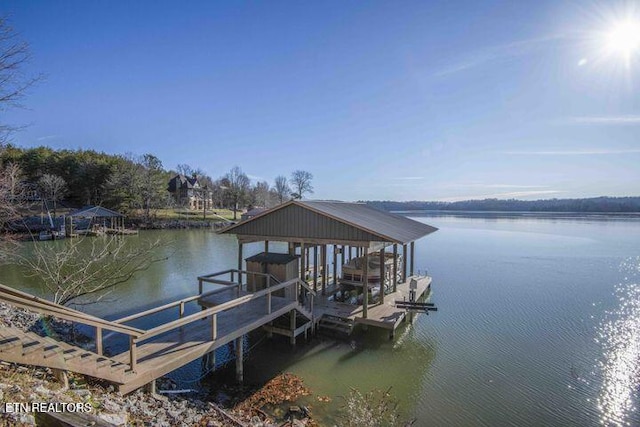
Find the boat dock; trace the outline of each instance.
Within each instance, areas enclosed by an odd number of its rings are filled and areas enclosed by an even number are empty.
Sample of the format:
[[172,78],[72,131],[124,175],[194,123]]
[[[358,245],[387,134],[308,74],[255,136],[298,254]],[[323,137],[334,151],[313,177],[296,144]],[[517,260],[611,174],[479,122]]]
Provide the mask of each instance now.
[[[432,278],[414,274],[414,244],[416,240],[437,230],[429,225],[377,210],[363,204],[322,201],[301,201],[293,200],[226,228],[219,233],[235,234],[238,240],[237,268],[198,277],[197,294],[115,320],[109,321],[0,285],[0,300],[39,313],[95,328],[94,348],[90,350],[6,328],[0,335],[0,360],[52,368],[61,372],[71,371],[111,382],[123,394],[144,386],[154,389],[156,379],[197,359],[204,358],[211,368],[216,348],[233,343],[236,359],[236,378],[243,381],[243,335],[262,328],[269,334],[286,335],[294,345],[298,336],[321,329],[336,330],[350,334],[356,325],[385,329],[392,338],[401,322],[414,312],[435,309],[432,304],[419,302],[427,295]],[[104,341],[115,334],[102,337],[105,330],[128,336],[129,348],[115,355],[103,355]],[[132,321],[166,311],[174,312],[174,319],[147,329],[130,326]],[[243,258],[243,245],[264,242],[264,252]],[[269,252],[269,241],[288,243],[288,253]],[[185,304],[197,304],[202,309],[192,314],[185,314]]]
[[[388,330],[390,338],[394,337],[396,330],[407,317],[407,310],[396,307],[395,300],[410,300],[409,291],[409,281],[403,283],[399,283],[395,292],[386,295],[383,303],[369,304],[368,309],[368,316],[363,318],[363,306],[332,301],[325,297],[318,297],[314,309],[315,319],[318,329],[327,329],[350,334],[356,325],[361,325]],[[425,297],[431,287],[432,278],[428,276],[414,277],[417,281],[416,300]]]

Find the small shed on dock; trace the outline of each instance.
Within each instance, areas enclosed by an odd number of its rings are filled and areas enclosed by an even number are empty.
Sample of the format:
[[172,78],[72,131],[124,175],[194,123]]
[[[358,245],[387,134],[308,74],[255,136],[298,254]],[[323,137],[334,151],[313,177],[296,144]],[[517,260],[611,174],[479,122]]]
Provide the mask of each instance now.
[[[337,274],[338,254],[342,263],[355,256],[366,256],[378,250],[382,260],[385,256],[385,249],[392,245],[393,255],[396,259],[401,246],[403,257],[401,280],[406,281],[407,275],[414,276],[414,258],[415,241],[436,231],[435,227],[398,215],[378,210],[364,203],[353,203],[334,201],[309,201],[293,200],[265,211],[251,218],[221,230],[220,234],[236,234],[239,243],[238,258],[238,269],[242,270],[242,258],[243,244],[264,241],[265,253],[269,253],[269,241],[287,242],[289,246],[289,254],[294,256],[298,252],[300,256],[300,265],[299,272],[301,279],[306,280],[308,272],[312,271],[314,288],[317,288],[320,271],[321,288],[324,295],[328,280],[328,246],[332,246],[333,262],[333,277],[335,282]],[[367,292],[364,292],[363,317],[367,318]],[[310,251],[313,251],[313,269],[309,269]],[[395,288],[398,274],[393,273]],[[384,294],[381,299],[384,303]]]
[[[299,256],[295,255],[271,252],[262,252],[246,259],[246,270],[251,272],[272,274],[271,275],[280,282],[285,282],[299,276]],[[248,283],[246,283],[255,290],[265,289],[267,280],[265,276],[251,275],[247,277]]]

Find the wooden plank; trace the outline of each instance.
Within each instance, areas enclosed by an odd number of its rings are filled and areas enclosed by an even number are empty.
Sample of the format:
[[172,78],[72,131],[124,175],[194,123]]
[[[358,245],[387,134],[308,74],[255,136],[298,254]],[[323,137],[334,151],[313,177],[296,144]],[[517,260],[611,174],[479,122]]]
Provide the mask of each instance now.
[[43,314],[95,327],[100,326],[105,329],[129,335],[137,336],[143,334],[142,330],[128,326],[122,325],[92,316],[86,315],[81,316],[65,309],[56,307],[33,300],[26,300],[22,298],[0,293],[0,299],[18,307],[23,308]]
[[41,425],[51,427],[78,427],[83,426],[106,427],[115,427],[115,425],[107,422],[94,415],[77,412],[63,412],[59,413],[51,412],[37,412],[34,414],[37,425]]
[[[140,353],[138,367],[138,374],[119,387],[121,393],[127,393],[134,390],[156,378],[160,377],[228,343],[250,331],[258,328],[293,309],[297,305],[294,301],[275,311],[271,315],[253,319],[251,323],[243,324],[241,328],[234,328],[235,316],[220,315],[219,326],[219,336],[215,342],[211,342],[207,334],[210,334],[210,328],[201,324],[206,322],[196,323],[194,328],[189,328],[189,341],[177,342],[174,335],[166,338],[160,337],[140,346]],[[126,354],[120,354],[113,359],[119,359]]]

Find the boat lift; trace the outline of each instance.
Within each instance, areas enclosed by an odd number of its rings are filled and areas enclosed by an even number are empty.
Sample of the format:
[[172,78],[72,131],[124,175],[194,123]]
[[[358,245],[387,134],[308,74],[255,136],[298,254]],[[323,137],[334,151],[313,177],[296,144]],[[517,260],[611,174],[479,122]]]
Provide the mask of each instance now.
[[412,278],[409,285],[410,290],[409,293],[409,301],[404,300],[396,300],[395,304],[397,308],[404,309],[412,313],[415,312],[420,312],[425,313],[428,315],[430,311],[436,311],[438,310],[434,303],[424,302],[416,302],[416,296],[417,282],[415,278]]

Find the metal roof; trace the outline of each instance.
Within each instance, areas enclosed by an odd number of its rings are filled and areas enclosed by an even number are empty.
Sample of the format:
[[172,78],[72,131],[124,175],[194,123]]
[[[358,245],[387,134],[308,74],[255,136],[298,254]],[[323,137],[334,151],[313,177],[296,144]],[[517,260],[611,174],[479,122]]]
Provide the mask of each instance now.
[[378,210],[363,203],[354,203],[330,201],[305,201],[293,200],[264,212],[252,218],[224,229],[220,233],[237,234],[239,239],[246,241],[275,240],[295,242],[314,241],[330,242],[335,244],[346,243],[354,243],[385,242],[406,244],[436,231],[435,227],[398,215]]
[[74,217],[92,218],[97,217],[124,217],[124,215],[115,211],[103,207],[97,206],[90,206],[78,210],[69,214],[69,216]]

